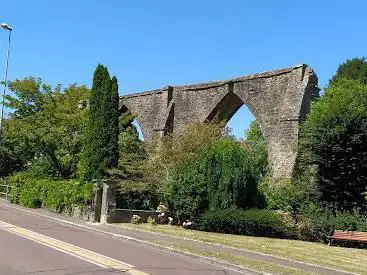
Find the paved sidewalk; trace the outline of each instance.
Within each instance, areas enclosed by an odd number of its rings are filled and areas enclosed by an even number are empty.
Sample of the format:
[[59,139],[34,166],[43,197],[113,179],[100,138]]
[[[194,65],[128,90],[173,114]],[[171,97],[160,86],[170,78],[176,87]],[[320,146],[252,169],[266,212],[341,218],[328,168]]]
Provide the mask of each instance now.
[[[103,231],[107,233],[114,234],[118,237],[122,237],[129,240],[143,243],[143,244],[151,246],[159,246],[160,249],[164,248],[156,243],[167,243],[172,244],[190,246],[200,250],[220,252],[259,261],[263,261],[280,265],[291,268],[295,268],[305,272],[310,272],[320,274],[354,274],[330,268],[287,259],[266,254],[233,248],[221,245],[187,239],[180,237],[176,237],[159,233],[151,232],[135,229],[123,228],[113,224],[99,224],[86,222],[75,218],[65,216],[42,209],[26,209],[16,205],[10,204],[4,201],[0,200],[0,204],[6,204],[9,206],[37,214],[42,215],[56,219],[60,219],[60,222],[69,222],[77,224],[81,226],[85,226],[98,231]],[[172,251],[179,254],[180,251]],[[167,250],[173,250],[167,247]]]

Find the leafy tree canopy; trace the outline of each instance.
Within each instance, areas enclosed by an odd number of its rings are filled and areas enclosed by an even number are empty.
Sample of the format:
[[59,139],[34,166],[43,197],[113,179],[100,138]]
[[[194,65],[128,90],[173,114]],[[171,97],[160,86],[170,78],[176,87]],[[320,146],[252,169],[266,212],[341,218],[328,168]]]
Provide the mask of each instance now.
[[355,58],[348,60],[339,66],[335,75],[330,81],[330,84],[332,84],[343,78],[355,80],[358,80],[367,85],[367,62],[366,58],[362,57],[363,58]]
[[83,86],[80,87],[73,85],[62,91],[59,85],[53,90],[39,79],[31,78],[27,78],[23,80],[16,80],[11,82],[9,86],[12,92],[12,96],[7,96],[7,104],[12,110],[9,118],[5,126],[3,144],[14,158],[18,159],[19,166],[29,169],[36,169],[40,174],[44,173],[50,176],[66,178],[75,176],[80,151],[82,144],[83,127],[85,118],[83,111],[78,108],[79,101],[88,99],[88,89]]
[[321,195],[321,200],[331,204],[335,209],[342,210],[348,210],[358,207],[366,209],[367,205],[364,193],[367,185],[367,86],[360,81],[348,79],[339,79],[330,85],[325,91],[325,95],[312,105],[311,112],[302,126],[301,130],[300,151],[300,162],[304,169],[311,169],[315,167],[316,175]]
[[255,174],[258,180],[264,177],[267,171],[268,165],[268,159],[267,144],[265,139],[261,132],[260,127],[256,120],[251,122],[249,130],[247,131],[246,138],[243,143],[246,149],[250,151],[250,155],[254,164]]
[[173,176],[170,180],[166,190],[166,198],[168,202],[170,210],[174,212],[181,219],[196,218],[205,211],[209,209],[224,209],[232,207],[244,208],[257,206],[258,199],[257,184],[257,180],[254,174],[252,159],[247,150],[238,142],[229,137],[223,137],[203,147],[198,154],[182,164],[182,166],[173,172]]
[[171,210],[181,218],[193,218],[209,208],[246,207],[262,204],[262,198],[257,189],[257,182],[266,174],[267,156],[267,150],[266,143],[256,122],[252,123],[246,139],[242,142],[236,141],[230,134],[229,130],[220,123],[203,124],[199,122],[192,122],[182,133],[171,136],[165,137],[160,145],[154,149],[148,162],[148,171],[152,172],[149,178],[156,181],[169,204]]

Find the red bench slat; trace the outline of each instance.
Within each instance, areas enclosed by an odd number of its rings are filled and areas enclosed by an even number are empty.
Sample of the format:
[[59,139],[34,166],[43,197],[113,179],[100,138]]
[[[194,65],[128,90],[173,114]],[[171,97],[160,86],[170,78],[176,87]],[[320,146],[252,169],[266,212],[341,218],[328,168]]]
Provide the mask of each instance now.
[[330,240],[340,240],[364,242],[367,242],[367,232],[355,231],[349,231],[335,230],[333,236],[330,237]]

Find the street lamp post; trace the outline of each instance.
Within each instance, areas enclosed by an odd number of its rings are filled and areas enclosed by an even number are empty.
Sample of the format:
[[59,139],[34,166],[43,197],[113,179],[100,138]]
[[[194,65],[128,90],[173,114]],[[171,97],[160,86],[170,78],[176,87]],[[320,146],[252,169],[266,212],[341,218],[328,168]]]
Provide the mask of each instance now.
[[8,41],[8,46],[7,51],[6,64],[4,77],[4,81],[2,95],[1,111],[0,122],[0,145],[2,141],[2,123],[4,114],[4,110],[5,106],[4,107],[7,82],[8,67],[9,61],[10,49],[11,35],[12,29],[8,24],[4,23],[3,22],[0,26],[3,29],[9,32]]

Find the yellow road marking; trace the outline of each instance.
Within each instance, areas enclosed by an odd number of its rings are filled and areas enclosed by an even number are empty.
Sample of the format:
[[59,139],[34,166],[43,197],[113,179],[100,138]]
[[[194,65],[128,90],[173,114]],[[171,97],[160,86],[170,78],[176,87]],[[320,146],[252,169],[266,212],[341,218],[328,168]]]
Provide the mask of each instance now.
[[147,273],[145,273],[136,269],[131,265],[114,259],[97,253],[62,241],[16,226],[2,221],[0,221],[0,229],[20,236],[52,248],[65,253],[86,261],[105,268],[110,268],[124,272],[125,274],[138,275],[150,275]]

